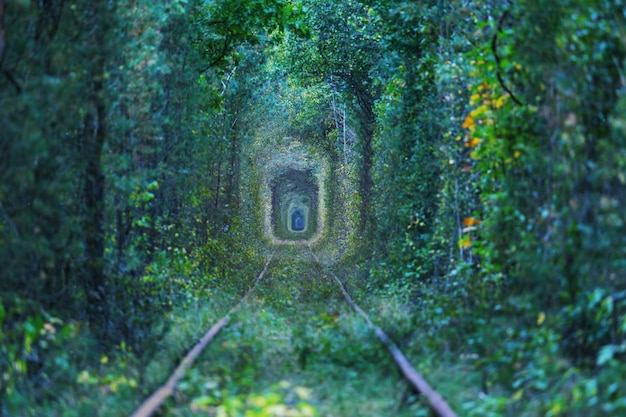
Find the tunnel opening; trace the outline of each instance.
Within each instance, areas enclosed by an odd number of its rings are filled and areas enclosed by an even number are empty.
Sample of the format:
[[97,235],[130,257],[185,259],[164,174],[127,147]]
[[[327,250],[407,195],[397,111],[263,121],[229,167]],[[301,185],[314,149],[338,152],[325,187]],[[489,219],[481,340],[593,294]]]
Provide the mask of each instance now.
[[319,187],[317,179],[311,170],[299,170],[290,168],[275,177],[270,181],[271,199],[271,223],[274,236],[279,239],[296,241],[307,240],[313,237],[318,231],[319,196]]
[[305,218],[301,210],[299,209],[295,209],[292,214],[291,217],[291,227],[292,231],[297,232],[301,232],[305,230]]

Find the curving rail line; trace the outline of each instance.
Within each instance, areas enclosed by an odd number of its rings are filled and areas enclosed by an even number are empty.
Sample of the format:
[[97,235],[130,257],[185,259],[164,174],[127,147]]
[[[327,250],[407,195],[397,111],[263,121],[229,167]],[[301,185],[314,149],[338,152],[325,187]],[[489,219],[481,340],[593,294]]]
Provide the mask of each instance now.
[[142,403],[142,404],[130,417],[148,417],[152,415],[169,396],[171,396],[178,382],[184,375],[186,371],[209,343],[229,321],[232,314],[239,310],[256,288],[264,276],[275,253],[272,253],[268,258],[263,269],[254,282],[253,286],[249,289],[242,299],[205,334],[200,340],[186,355],[167,381]]
[[[144,401],[130,417],[150,417],[174,391],[177,384],[184,375],[186,371],[200,354],[214,338],[228,323],[232,314],[239,310],[256,288],[266,273],[275,253],[272,253],[268,258],[263,269],[256,279],[253,285],[236,305],[214,325],[204,335],[186,355],[166,382]],[[325,268],[309,245],[310,253],[315,261],[326,270],[335,280],[348,303],[358,314],[362,316],[389,351],[397,365],[407,380],[423,395],[427,398],[433,410],[437,412],[440,417],[458,417],[440,394],[436,392],[412,366],[401,351],[383,330],[374,324],[368,316],[354,301],[339,278],[331,271]]]
[[[339,278],[332,271],[328,270],[339,286],[346,300],[355,311],[364,318],[367,323],[375,332],[378,337],[388,349],[396,363],[407,380],[423,395],[427,398],[432,408],[442,417],[458,417],[439,393],[432,388],[421,375],[416,371],[402,352],[383,330],[372,322],[368,316],[354,301]],[[310,253],[317,263],[323,267],[323,266],[309,245]]]

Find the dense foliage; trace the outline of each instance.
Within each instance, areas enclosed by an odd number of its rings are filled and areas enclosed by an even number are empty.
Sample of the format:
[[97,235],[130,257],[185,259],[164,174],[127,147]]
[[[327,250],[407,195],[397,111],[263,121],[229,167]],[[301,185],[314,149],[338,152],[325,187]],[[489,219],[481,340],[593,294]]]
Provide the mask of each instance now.
[[[433,347],[453,346],[454,352],[470,358],[481,375],[485,400],[463,404],[470,413],[603,415],[624,410],[623,394],[615,383],[624,371],[626,307],[624,258],[624,66],[626,19],[622,1],[525,1],[512,3],[497,1],[416,1],[350,1],[334,8],[323,1],[310,1],[309,25],[315,32],[309,44],[294,44],[296,76],[338,89],[352,108],[359,125],[366,126],[375,118],[374,130],[359,130],[361,178],[373,177],[373,189],[359,188],[362,204],[360,222],[374,228],[362,247],[372,263],[369,286],[387,293],[399,290],[410,295],[413,307],[426,315]],[[372,103],[370,116],[362,103]],[[359,99],[358,89],[370,99]]]
[[624,394],[616,385],[624,371],[625,332],[624,195],[624,66],[626,19],[621,1],[591,2],[586,1],[452,2],[410,3],[372,2],[380,14],[388,57],[386,89],[378,105],[377,168],[379,234],[385,255],[374,271],[380,285],[406,285],[416,298],[415,306],[437,316],[433,330],[456,341],[456,349],[475,358],[474,364],[483,374],[484,400],[465,404],[472,413],[548,415],[616,415],[625,411]]
[[[622,0],[432,0],[424,1],[382,0],[211,0],[86,2],[0,1],[0,415],[34,415],[47,407],[53,415],[60,386],[137,388],[137,370],[156,354],[135,351],[158,340],[176,319],[177,308],[195,304],[220,287],[228,293],[242,289],[236,270],[257,265],[269,220],[268,186],[288,170],[308,170],[319,180],[321,249],[359,272],[354,285],[364,299],[405,299],[406,322],[392,324],[399,342],[417,357],[432,357],[467,375],[474,385],[445,393],[464,415],[600,416],[626,414],[626,127],[626,6]],[[296,343],[334,337],[332,333],[315,335],[316,328],[335,328],[330,316],[319,316],[293,336]],[[337,362],[358,360],[346,353],[335,352]],[[109,357],[120,357],[113,372],[106,369]],[[249,400],[235,396],[228,408]],[[276,406],[291,392],[284,387]]]
[[[123,348],[141,347],[150,340],[152,324],[161,322],[172,307],[201,292],[210,277],[223,277],[252,255],[242,241],[238,218],[240,169],[240,150],[245,143],[254,72],[258,70],[258,49],[287,27],[298,32],[297,8],[287,2],[246,1],[104,2],[28,1],[4,3],[0,9],[0,133],[0,283],[0,324],[0,410],[26,412],[21,395],[29,391],[37,401],[49,401],[51,384],[74,377],[71,368],[87,366],[93,358]],[[90,336],[89,351],[73,345],[71,339]],[[239,259],[226,255],[235,249]]]

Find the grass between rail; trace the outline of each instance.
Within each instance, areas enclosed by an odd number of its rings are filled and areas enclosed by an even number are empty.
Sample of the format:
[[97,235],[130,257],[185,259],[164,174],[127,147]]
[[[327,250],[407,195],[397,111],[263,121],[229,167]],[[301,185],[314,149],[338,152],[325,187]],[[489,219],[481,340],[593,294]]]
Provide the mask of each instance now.
[[[178,394],[168,402],[165,415],[182,416],[203,415],[268,417],[275,416],[428,416],[431,412],[426,404],[403,380],[384,347],[376,338],[363,319],[352,312],[334,282],[301,248],[292,247],[284,249],[246,309],[239,312],[180,385]],[[422,354],[423,362],[416,362],[421,370],[434,376],[437,382],[449,389],[449,393],[465,389],[467,378],[445,376],[453,369],[445,365],[429,365],[445,359]],[[411,323],[410,310],[397,299],[381,299],[372,301],[375,312],[385,316],[385,322]]]
[[186,416],[204,412],[210,415],[293,416],[345,416],[416,415],[401,405],[406,388],[382,348],[370,332],[365,322],[352,313],[343,300],[337,286],[309,259],[303,259],[304,252],[299,248],[285,248],[283,255],[270,269],[266,278],[247,307],[234,317],[231,323],[208,349],[180,387],[178,396],[169,401],[167,415]]

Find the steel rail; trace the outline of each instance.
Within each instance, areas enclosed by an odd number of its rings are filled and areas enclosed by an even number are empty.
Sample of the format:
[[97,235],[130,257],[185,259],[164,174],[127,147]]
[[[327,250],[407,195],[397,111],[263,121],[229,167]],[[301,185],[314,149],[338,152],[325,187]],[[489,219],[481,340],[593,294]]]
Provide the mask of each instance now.
[[[457,415],[439,393],[432,388],[423,377],[415,370],[406,357],[398,347],[382,329],[374,324],[368,316],[354,301],[339,278],[330,269],[326,268],[327,270],[336,281],[348,303],[358,314],[362,316],[388,350],[399,368],[407,380],[423,395],[427,398],[433,410],[437,412],[442,417],[457,417]],[[310,253],[318,264],[322,265],[320,261],[309,245]]]
[[214,337],[219,333],[221,329],[227,325],[232,314],[239,310],[256,288],[264,276],[275,253],[272,253],[268,258],[263,269],[254,282],[253,286],[249,289],[241,300],[224,316],[204,334],[204,335],[185,356],[165,383],[150,395],[130,417],[150,417],[162,404],[168,397],[172,395],[177,384],[184,375],[186,371]]

